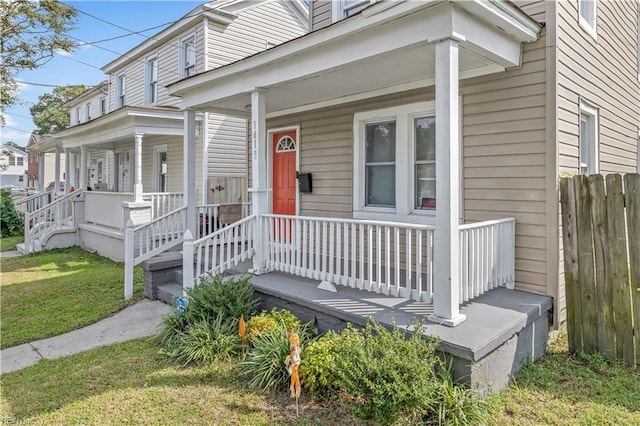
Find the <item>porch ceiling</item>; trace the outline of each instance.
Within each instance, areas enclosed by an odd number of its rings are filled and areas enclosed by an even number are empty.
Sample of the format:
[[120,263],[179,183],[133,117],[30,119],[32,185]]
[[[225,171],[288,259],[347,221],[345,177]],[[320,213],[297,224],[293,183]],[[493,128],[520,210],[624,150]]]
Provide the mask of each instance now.
[[251,92],[257,89],[266,91],[266,113],[271,114],[303,108],[312,104],[317,107],[324,102],[338,103],[342,101],[432,85],[435,79],[435,43],[446,38],[459,41],[459,70],[461,79],[500,71],[521,64],[521,43],[536,40],[539,29],[533,21],[520,11],[504,2],[491,2],[477,0],[464,2],[414,2],[382,3],[372,6],[358,15],[246,59],[173,84],[169,88],[171,93],[182,97],[185,107],[237,115],[246,115]]

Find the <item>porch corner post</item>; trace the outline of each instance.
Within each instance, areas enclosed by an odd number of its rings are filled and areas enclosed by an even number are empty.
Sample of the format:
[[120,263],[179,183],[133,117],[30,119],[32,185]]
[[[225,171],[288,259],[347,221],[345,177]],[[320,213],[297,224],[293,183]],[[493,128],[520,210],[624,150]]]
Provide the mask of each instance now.
[[80,171],[80,180],[79,185],[81,190],[86,191],[88,183],[87,180],[87,150],[85,146],[81,146]]
[[253,268],[251,272],[255,274],[260,274],[266,272],[265,251],[266,241],[264,241],[264,233],[260,231],[261,227],[260,215],[269,213],[269,207],[267,171],[267,154],[266,109],[266,99],[264,90],[260,89],[255,89],[251,95],[251,121],[252,143],[251,155],[252,167],[252,201],[253,213],[258,216],[258,220],[259,224],[257,232],[254,233],[256,251],[253,258]]
[[39,153],[38,156],[38,190],[42,192],[44,192],[45,188],[44,176],[45,172],[44,168],[45,164],[45,153]]
[[64,191],[67,195],[70,191],[71,182],[70,169],[71,171],[70,162],[71,154],[69,148],[65,148],[65,189]]
[[184,182],[183,186],[184,200],[186,208],[186,230],[190,231],[191,235],[197,235],[196,230],[196,212],[195,208],[196,202],[196,158],[195,154],[196,148],[196,115],[194,110],[187,108],[184,112],[184,127],[183,166]]
[[459,313],[460,271],[459,266],[459,224],[460,172],[459,130],[460,126],[459,107],[459,87],[458,42],[452,39],[438,41],[435,48],[435,74],[436,78],[435,89],[436,119],[436,192],[437,196],[434,262],[434,313],[429,319],[434,322],[450,326],[454,326],[465,320],[465,315]]
[[58,145],[55,148],[55,161],[54,182],[54,194],[57,195],[59,191],[60,171],[60,161],[61,147],[62,146]]
[[143,201],[143,195],[142,172],[142,141],[144,134],[142,133],[134,133],[134,151],[135,173],[134,196],[135,203],[139,203]]
[[130,300],[133,296],[134,255],[134,230],[135,226],[130,218],[126,224],[125,235],[125,255],[124,264],[125,262],[124,271],[124,296],[125,300]]
[[183,239],[183,280],[182,284],[183,290],[183,297],[188,297],[187,291],[194,288],[194,283],[195,279],[194,274],[194,261],[193,234],[187,229],[184,234]]

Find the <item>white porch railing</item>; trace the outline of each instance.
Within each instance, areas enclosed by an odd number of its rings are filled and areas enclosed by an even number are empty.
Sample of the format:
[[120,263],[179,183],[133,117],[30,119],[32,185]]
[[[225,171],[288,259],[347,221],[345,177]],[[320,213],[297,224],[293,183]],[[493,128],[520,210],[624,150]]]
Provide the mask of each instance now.
[[154,219],[158,218],[176,210],[183,206],[184,202],[184,198],[183,193],[176,193],[161,192],[157,193],[143,193],[143,201],[149,201],[152,203],[151,210],[151,218]]
[[[185,287],[192,287],[204,274],[223,272],[243,260],[259,255],[264,259],[266,269],[279,271],[360,289],[429,303],[433,302],[434,243],[435,227],[427,225],[264,214],[253,215],[202,238],[193,241],[185,235],[183,256]],[[513,288],[515,279],[515,219],[510,218],[460,225],[460,256],[461,270],[459,303],[463,303],[501,285]]]
[[83,191],[77,191],[58,198],[50,203],[32,212],[26,212],[24,230],[25,240],[24,245],[27,253],[33,252],[35,248],[34,244],[38,242],[42,243],[43,239],[50,233],[64,228],[68,229],[72,229],[76,227],[73,199],[81,195]]
[[127,226],[125,233],[125,299],[128,300],[133,296],[133,267],[154,256],[182,243],[185,229],[186,219],[186,207],[181,207],[152,221],[138,226]]
[[[215,232],[225,226],[220,221],[220,210],[221,204],[207,204],[205,205],[196,205],[196,211],[197,225],[195,239],[198,239]],[[251,211],[251,203],[246,202],[244,203],[231,203],[234,204],[241,204],[242,206],[241,218],[244,218],[250,215]]]
[[193,241],[189,232],[185,233],[183,249],[183,266],[184,288],[192,288],[196,284],[200,277],[208,273],[221,273],[252,257],[255,252],[256,215],[252,215],[201,238]]
[[85,203],[84,208],[85,222],[97,225],[113,228],[119,230],[123,230],[125,225],[124,222],[122,203],[134,201],[135,197],[133,193],[125,192],[113,192],[91,191],[85,191]]
[[508,288],[514,288],[515,282],[515,218],[506,218],[462,225],[459,227],[460,231],[460,303],[470,300],[493,288],[504,285]]
[[25,197],[14,202],[14,205],[17,210],[24,213],[29,212],[33,212],[43,207],[48,204],[54,196],[54,194],[49,192],[40,193]]

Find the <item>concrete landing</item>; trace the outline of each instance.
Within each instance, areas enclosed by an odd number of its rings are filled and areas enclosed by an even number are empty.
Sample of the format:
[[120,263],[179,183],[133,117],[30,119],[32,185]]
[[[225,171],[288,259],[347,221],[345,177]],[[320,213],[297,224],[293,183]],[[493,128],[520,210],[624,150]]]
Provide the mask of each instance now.
[[538,358],[543,354],[548,336],[549,319],[547,314],[552,307],[552,298],[530,293],[502,288],[495,289],[461,306],[461,312],[468,318],[455,328],[426,321],[433,308],[430,304],[338,286],[336,293],[318,289],[319,281],[276,272],[252,277],[252,282],[262,301],[263,309],[274,307],[286,308],[296,313],[304,322],[316,317],[320,331],[345,328],[347,321],[357,326],[363,326],[369,316],[390,327],[395,323],[400,327],[406,328],[412,320],[417,318],[425,320],[424,335],[436,337],[441,340],[440,350],[453,359],[456,378],[471,385],[482,393],[498,390],[507,385],[509,381],[524,364]]
[[5,349],[0,352],[0,373],[5,373],[22,369],[38,362],[42,359],[53,359],[86,351],[95,348],[147,336],[154,334],[161,321],[161,317],[170,312],[171,308],[160,302],[145,299],[109,317],[89,326],[57,336]]

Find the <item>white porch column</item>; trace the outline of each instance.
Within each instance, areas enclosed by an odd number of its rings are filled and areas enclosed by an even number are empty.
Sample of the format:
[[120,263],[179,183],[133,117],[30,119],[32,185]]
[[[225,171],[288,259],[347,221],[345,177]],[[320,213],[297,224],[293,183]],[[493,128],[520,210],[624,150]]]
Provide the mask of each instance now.
[[86,192],[87,189],[87,149],[83,146],[81,146],[80,173],[80,177],[79,188]]
[[38,190],[42,192],[46,189],[45,188],[46,183],[44,182],[45,178],[45,153],[39,153],[38,156]]
[[54,182],[54,194],[58,194],[59,190],[60,174],[60,156],[62,148],[58,145],[55,149],[55,161]]
[[434,313],[429,320],[454,327],[467,317],[459,313],[459,285],[460,281],[459,262],[459,209],[460,187],[459,169],[460,165],[459,136],[460,121],[459,114],[459,85],[458,42],[450,38],[437,42],[435,50],[435,63],[436,145],[436,192],[437,196],[434,262]]
[[65,151],[65,193],[69,193],[71,185],[72,185],[72,180],[70,172],[71,170],[71,154],[70,149],[66,148]]
[[196,199],[196,135],[196,122],[195,118],[196,114],[194,110],[187,109],[184,113],[184,138],[183,155],[184,167],[183,165],[184,179],[183,189],[184,197],[184,201],[186,208],[186,229],[190,231],[192,235],[196,235],[196,215],[195,211]]
[[[253,214],[260,215],[260,214],[269,213],[269,193],[267,177],[267,157],[268,153],[267,146],[266,117],[266,100],[264,90],[255,89],[251,95],[251,120],[252,142],[251,156],[252,166],[252,200]],[[265,255],[264,251],[265,243],[263,239],[265,233],[261,230],[262,221],[259,220],[257,230],[255,234],[256,242],[255,241],[256,252],[253,258],[253,273],[258,274],[266,272]]]
[[135,198],[135,202],[138,203],[143,201],[143,195],[142,172],[142,145],[143,133],[136,133],[134,136],[135,147],[134,148],[135,177],[134,192]]

